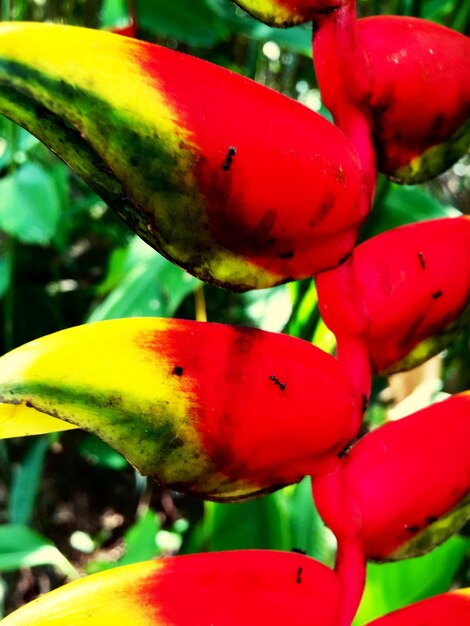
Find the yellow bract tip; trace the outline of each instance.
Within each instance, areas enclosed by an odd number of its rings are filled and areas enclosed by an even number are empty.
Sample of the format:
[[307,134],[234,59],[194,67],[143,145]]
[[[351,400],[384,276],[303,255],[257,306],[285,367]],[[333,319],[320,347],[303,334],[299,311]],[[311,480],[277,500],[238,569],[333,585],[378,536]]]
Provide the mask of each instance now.
[[0,404],[0,438],[7,438],[42,434],[68,430],[77,428],[76,426],[59,419],[49,416],[23,404],[11,405],[13,404]]

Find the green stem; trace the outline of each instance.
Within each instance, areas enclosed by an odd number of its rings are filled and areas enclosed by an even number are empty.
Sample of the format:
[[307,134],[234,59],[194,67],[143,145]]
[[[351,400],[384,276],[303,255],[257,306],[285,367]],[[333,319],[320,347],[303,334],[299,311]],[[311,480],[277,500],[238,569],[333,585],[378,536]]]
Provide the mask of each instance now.
[[205,296],[204,287],[205,286],[201,285],[194,290],[195,306],[195,319],[200,322],[207,322],[207,312]]
[[[15,346],[14,331],[15,291],[14,279],[16,259],[16,243],[15,239],[5,233],[5,254],[8,271],[8,287],[4,299],[4,344],[6,351],[11,351]],[[11,157],[7,169],[7,176],[12,176],[16,169],[17,165],[14,159],[18,146],[18,127],[13,123],[9,123],[8,126],[7,138],[11,153]]]
[[15,257],[16,255],[16,241],[11,237],[5,234],[5,246],[7,265],[9,274],[8,287],[4,299],[4,346],[6,351],[10,351],[15,347],[14,330],[15,293],[14,284]]

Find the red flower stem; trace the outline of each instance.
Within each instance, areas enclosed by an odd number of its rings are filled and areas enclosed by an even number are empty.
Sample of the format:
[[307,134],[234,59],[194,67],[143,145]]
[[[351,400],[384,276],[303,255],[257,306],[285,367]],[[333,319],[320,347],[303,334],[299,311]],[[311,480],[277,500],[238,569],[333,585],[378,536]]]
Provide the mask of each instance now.
[[355,254],[349,259],[333,270],[320,274],[317,280],[318,301],[320,313],[326,324],[334,333],[337,341],[337,359],[340,363],[343,370],[348,376],[352,387],[354,399],[354,409],[352,415],[350,437],[354,438],[359,432],[368,405],[372,380],[372,371],[368,346],[366,342],[367,332],[371,322],[370,313],[362,293],[356,281],[355,266]]
[[364,591],[366,576],[366,561],[363,547],[358,537],[338,540],[338,549],[336,559],[335,570],[341,584],[343,594],[342,597],[342,607],[338,626],[351,626],[358,609]]
[[330,473],[312,477],[312,489],[315,502],[319,512],[323,520],[336,536],[338,544],[335,567],[335,571],[339,579],[342,591],[341,609],[339,617],[338,626],[351,626],[353,620],[359,606],[365,586],[366,572],[366,560],[361,538],[362,517],[354,501],[348,492],[344,483],[343,465],[339,463],[335,470]]
[[355,403],[353,412],[351,426],[351,438],[356,437],[361,427],[365,413],[368,407],[372,380],[371,366],[366,345],[362,338],[358,336],[350,334],[336,334],[337,346],[337,359],[348,375],[352,385]]
[[357,43],[356,12],[355,0],[351,0],[348,4],[318,18],[314,24],[313,45],[313,54],[316,74],[324,104],[332,113],[335,123],[350,140],[357,152],[363,168],[365,187],[363,212],[365,216],[368,212],[374,196],[377,176],[377,163],[369,117],[370,113],[365,101],[368,90],[369,74],[368,61],[361,45]]

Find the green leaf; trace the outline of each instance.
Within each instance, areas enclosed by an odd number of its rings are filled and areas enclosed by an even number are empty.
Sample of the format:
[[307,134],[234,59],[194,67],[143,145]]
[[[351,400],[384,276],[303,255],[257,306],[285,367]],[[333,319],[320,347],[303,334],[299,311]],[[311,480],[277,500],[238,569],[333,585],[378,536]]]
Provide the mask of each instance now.
[[205,515],[199,535],[200,546],[192,545],[195,551],[218,551],[238,549],[255,549],[253,548],[288,550],[292,548],[289,531],[289,512],[283,501],[282,492],[278,492],[256,500],[228,505],[209,502],[205,503]]
[[0,572],[9,572],[24,568],[33,567],[41,565],[52,565],[71,580],[79,577],[78,572],[72,565],[50,541],[35,531],[26,526],[18,525],[2,525],[0,529]]
[[273,41],[278,44],[280,48],[288,51],[306,56],[310,58],[312,55],[312,32],[311,25],[302,25],[286,29],[276,29],[258,23],[258,27],[251,32],[251,36],[261,42]]
[[118,471],[121,471],[129,465],[125,458],[106,444],[106,443],[94,435],[86,434],[80,440],[77,447],[81,455],[90,463],[96,466]]
[[59,221],[61,206],[60,199],[55,185],[52,178],[44,168],[35,163],[27,162],[12,173],[0,180],[0,229],[25,243],[34,244],[46,244],[50,242],[56,231]]
[[128,246],[126,256],[115,257],[111,265],[111,271],[105,281],[108,285],[115,284],[114,288],[101,303],[97,305],[88,317],[86,322],[93,322],[108,319],[114,319],[126,317],[151,316],[167,317],[172,315],[185,297],[199,285],[199,281],[159,255],[139,238],[135,237]]
[[194,0],[180,0],[172,3],[165,0],[137,0],[136,4],[140,28],[152,34],[179,39],[192,46],[212,47],[228,37],[229,32],[208,0],[199,0],[195,9]]
[[240,295],[245,310],[253,325],[264,330],[274,332],[278,332],[282,331],[290,317],[292,312],[292,303],[288,285],[282,285],[273,288],[250,291]]
[[87,573],[91,574],[120,566],[127,565],[151,559],[160,554],[156,541],[157,536],[160,526],[157,516],[153,510],[148,509],[144,515],[128,530],[124,537],[124,555],[120,558],[114,561],[104,560],[96,560],[89,563],[86,567]]
[[125,555],[119,560],[118,565],[124,565],[144,561],[155,557],[158,553],[156,542],[156,537],[160,528],[160,524],[157,516],[153,510],[149,509],[138,521],[137,523],[128,530],[125,536]]
[[334,561],[336,542],[331,532],[327,529],[319,515],[313,502],[310,477],[305,477],[301,482],[294,486],[289,500],[291,539],[292,547],[301,551],[331,567]]
[[247,14],[227,0],[206,0],[217,14],[224,25],[232,34],[243,34],[261,43],[269,41],[275,42],[282,48],[289,51],[311,57],[312,53],[312,28],[310,24],[293,27],[288,29],[274,28],[263,24]]
[[285,333],[311,341],[316,332],[320,321],[316,288],[314,281],[309,279],[304,281],[290,284],[288,286],[291,292],[292,302],[292,310],[291,315],[285,329]]
[[422,188],[414,186],[402,186],[386,182],[381,179],[372,213],[361,234],[361,239],[366,239],[385,231],[405,224],[438,218],[455,216],[461,214],[455,208],[442,204]]
[[470,540],[459,536],[454,536],[432,552],[424,556],[407,560],[384,564],[369,564],[367,570],[367,580],[365,592],[358,613],[354,622],[354,626],[361,626],[378,617],[396,609],[448,590],[455,574],[465,558],[470,546]]
[[104,26],[114,26],[122,24],[127,24],[129,20],[129,17],[126,0],[104,0],[102,4],[101,13],[100,12],[101,24]]
[[8,255],[2,255],[0,258],[0,298],[3,297],[9,288],[10,284],[11,276],[11,266],[10,259]]
[[31,518],[39,488],[47,450],[49,449],[50,438],[46,435],[35,438],[24,458],[14,474],[12,482],[8,511],[8,517],[10,522],[15,525],[25,525],[29,523]]

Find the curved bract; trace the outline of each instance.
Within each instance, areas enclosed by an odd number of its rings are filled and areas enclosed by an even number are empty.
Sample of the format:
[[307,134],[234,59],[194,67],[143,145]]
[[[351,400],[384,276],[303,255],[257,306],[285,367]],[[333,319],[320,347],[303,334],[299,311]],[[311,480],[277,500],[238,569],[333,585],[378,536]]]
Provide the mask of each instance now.
[[257,19],[271,26],[280,27],[288,27],[313,20],[319,14],[331,11],[348,2],[350,0],[231,0]]
[[367,558],[378,560],[394,560],[423,554],[442,542],[460,528],[470,517],[470,391],[452,397],[395,422],[388,423],[367,435],[353,447],[344,464],[344,479],[347,490],[355,501],[362,518],[361,536]]
[[378,170],[399,182],[411,184],[422,182],[443,172],[468,151],[470,144],[470,39],[457,32],[423,19],[392,16],[378,16],[357,20],[352,2],[331,13],[318,18],[313,43],[315,66],[323,101],[332,113],[336,123],[345,132],[362,155],[365,172],[376,157],[369,154],[372,147],[376,153]]
[[468,321],[468,307],[470,303],[470,218],[463,216],[458,218],[446,218],[412,224],[393,229],[370,239],[356,248],[350,260],[342,266],[319,276],[317,282],[320,310],[325,321],[334,333],[348,333],[361,337],[375,372],[389,372],[412,368],[443,349],[451,342],[453,337]]
[[358,44],[365,49],[370,69],[371,88],[367,98],[367,105],[370,109],[374,138],[378,156],[379,170],[397,181],[408,184],[422,182],[444,171],[468,151],[470,144],[470,38],[430,21],[415,18],[388,16],[357,20]]
[[470,622],[470,588],[438,595],[398,610],[367,624],[367,626],[441,626],[445,625],[460,626],[467,626]]
[[62,158],[111,205],[133,230],[161,253],[200,278],[236,290],[259,288],[309,276],[338,264],[353,248],[358,228],[368,211],[362,192],[362,175],[356,152],[340,130],[299,103],[217,66],[164,48],[108,33],[56,25],[15,23],[0,25],[0,111],[32,132]]
[[337,624],[340,593],[338,580],[332,571],[312,559],[298,554],[253,550],[194,555],[170,558],[112,569],[69,584],[45,595],[18,610],[2,621],[2,626],[110,626],[193,626],[197,624],[220,624],[226,626],[256,626],[261,624],[302,626],[307,623],[316,626],[333,626]]
[[[0,358],[0,417],[3,405],[7,412],[18,410],[25,433],[35,427],[32,409],[95,433],[126,457],[138,470],[177,490],[217,500],[244,499],[298,481],[306,474],[311,474],[343,448],[351,436],[352,394],[346,376],[335,359],[307,342],[283,335],[253,329],[198,322],[144,318],[135,318],[97,323],[65,330],[32,342]],[[0,433],[3,437],[21,434],[21,425],[10,419]],[[50,430],[55,430],[56,420],[51,419]]]

